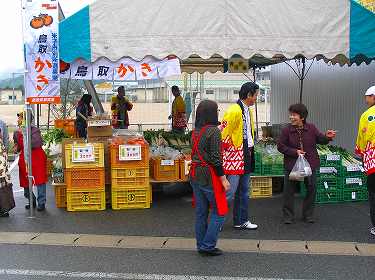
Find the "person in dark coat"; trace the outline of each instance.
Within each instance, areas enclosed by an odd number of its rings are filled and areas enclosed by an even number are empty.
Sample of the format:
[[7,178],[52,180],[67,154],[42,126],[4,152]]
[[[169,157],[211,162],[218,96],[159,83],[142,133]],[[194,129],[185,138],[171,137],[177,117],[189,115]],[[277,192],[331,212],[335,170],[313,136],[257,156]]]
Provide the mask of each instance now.
[[289,180],[289,176],[299,156],[303,154],[311,167],[313,175],[304,179],[307,190],[307,194],[304,199],[302,212],[304,221],[308,223],[314,223],[313,213],[316,194],[316,172],[319,167],[320,162],[316,144],[327,144],[335,138],[336,132],[332,130],[328,130],[324,135],[312,124],[306,122],[308,111],[305,105],[301,104],[290,105],[289,112],[290,124],[284,128],[278,141],[278,149],[284,156],[285,179],[284,180],[284,197],[283,216],[285,224],[291,224],[295,222],[294,203],[294,197],[295,189],[300,182]]
[[76,127],[79,139],[80,138],[87,138],[87,120],[91,115],[92,117],[93,109],[91,105],[92,97],[92,96],[88,94],[84,94],[78,103],[78,105],[76,109]]

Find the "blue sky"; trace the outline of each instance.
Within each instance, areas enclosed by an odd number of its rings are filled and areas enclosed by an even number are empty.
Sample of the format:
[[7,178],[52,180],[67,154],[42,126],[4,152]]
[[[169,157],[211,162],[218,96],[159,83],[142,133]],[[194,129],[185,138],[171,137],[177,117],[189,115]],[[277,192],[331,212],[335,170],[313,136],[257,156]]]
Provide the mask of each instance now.
[[[23,54],[22,29],[21,6],[21,0],[0,0],[0,34],[2,39],[0,46],[0,74],[10,73],[13,71],[18,71],[23,68]],[[96,1],[94,0],[59,0],[60,4],[66,17],[74,13],[86,5]]]

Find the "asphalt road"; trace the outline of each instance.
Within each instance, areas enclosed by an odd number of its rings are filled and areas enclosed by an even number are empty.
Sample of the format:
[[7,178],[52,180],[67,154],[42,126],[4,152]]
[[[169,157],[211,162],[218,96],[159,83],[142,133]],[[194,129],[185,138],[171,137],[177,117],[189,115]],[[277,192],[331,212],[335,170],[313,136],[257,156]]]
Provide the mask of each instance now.
[[[236,277],[290,279],[342,279],[349,280],[374,279],[375,268],[374,264],[375,258],[352,257],[342,256],[323,256],[280,254],[259,254],[227,253],[222,256],[214,258],[207,258],[190,251],[166,251],[127,249],[128,250],[67,247],[37,246],[13,245],[0,245],[0,251],[0,279],[72,279],[72,277],[65,276],[48,277],[46,272],[60,271],[80,273],[81,279],[135,279],[134,274],[155,275],[150,279],[159,279],[164,275],[164,279],[178,279],[167,275]],[[6,276],[1,273],[2,269],[17,269],[22,271],[29,270],[38,271],[42,276],[33,277],[29,275],[18,275]],[[108,273],[99,278],[83,278],[85,272]],[[131,274],[128,278],[113,278],[116,273]],[[206,278],[201,277],[196,280]]]

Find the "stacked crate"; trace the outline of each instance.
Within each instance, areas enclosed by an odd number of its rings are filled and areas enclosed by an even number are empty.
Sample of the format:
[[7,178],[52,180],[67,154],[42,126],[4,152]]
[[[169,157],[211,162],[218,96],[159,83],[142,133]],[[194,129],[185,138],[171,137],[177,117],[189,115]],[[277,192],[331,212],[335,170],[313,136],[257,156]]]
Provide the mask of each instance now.
[[[343,166],[341,156],[337,154],[332,154],[330,155],[325,155],[320,157],[320,168],[317,175],[317,190],[316,203],[331,203],[346,202],[363,201],[368,199],[368,192],[366,186],[366,179],[360,165],[347,166]],[[306,192],[306,188],[303,184],[301,191],[302,196],[305,196]]]
[[67,191],[67,211],[90,211],[105,210],[105,177],[104,154],[104,145],[101,143],[76,144],[67,144],[64,151],[65,157],[65,167],[64,174]]
[[336,203],[342,201],[342,160],[340,154],[331,154],[329,155],[320,156],[320,168],[317,172],[317,188],[316,203]]
[[112,209],[116,210],[133,209],[141,209],[150,208],[152,192],[149,179],[149,149],[148,145],[138,145],[116,144],[112,143],[110,148],[111,166],[112,169],[111,174],[112,185],[111,192],[111,197]]
[[260,176],[256,176],[258,177],[251,177],[250,190],[249,197],[252,198],[265,198],[272,197],[272,191],[273,193],[272,185],[273,187],[272,181],[272,177]]
[[368,200],[368,191],[366,185],[366,177],[364,174],[360,165],[353,165],[349,166],[342,166],[342,183],[343,201],[351,202]]

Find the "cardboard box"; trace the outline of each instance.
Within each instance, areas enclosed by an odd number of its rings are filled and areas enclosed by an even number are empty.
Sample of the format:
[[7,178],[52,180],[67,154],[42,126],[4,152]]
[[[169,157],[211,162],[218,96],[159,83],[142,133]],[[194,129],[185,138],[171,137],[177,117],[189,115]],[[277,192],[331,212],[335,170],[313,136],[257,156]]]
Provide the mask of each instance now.
[[87,132],[88,138],[99,137],[112,137],[113,133],[113,131],[112,126],[104,126],[100,127],[89,127],[87,128]]

